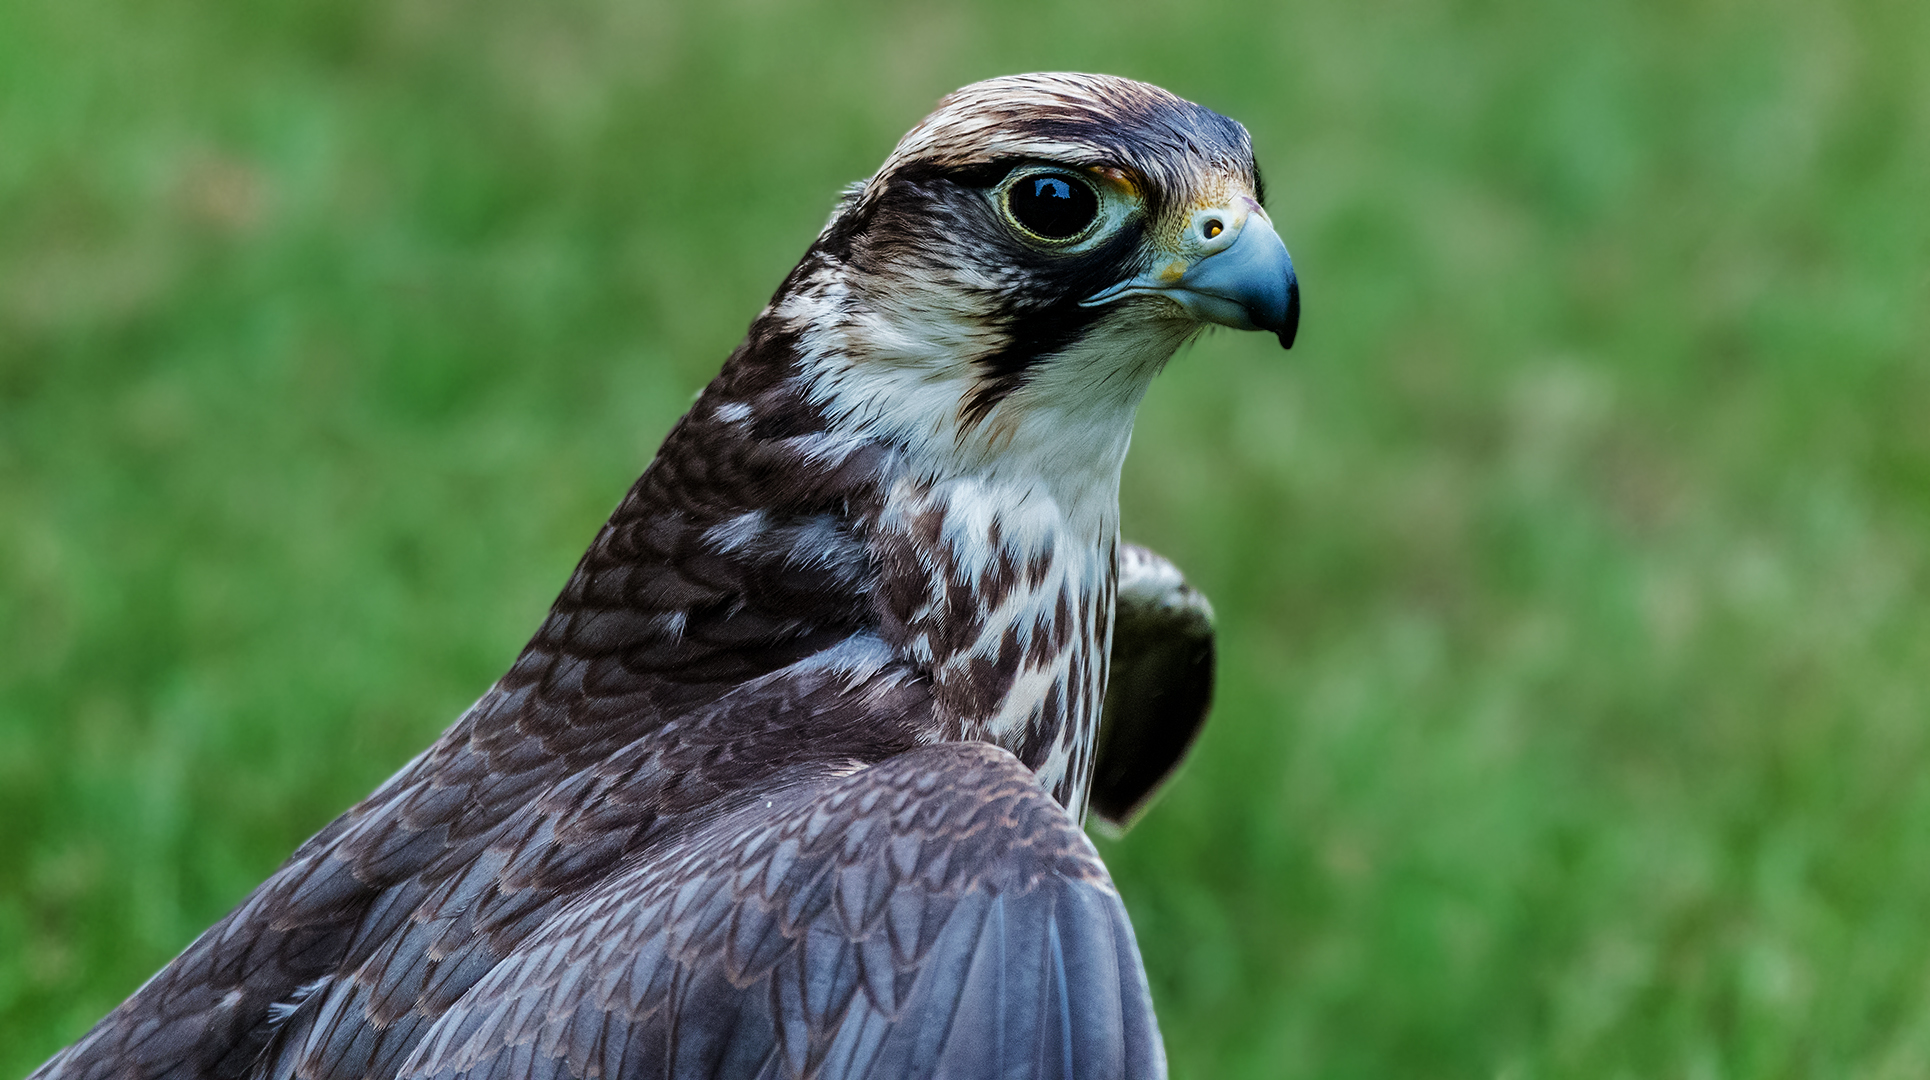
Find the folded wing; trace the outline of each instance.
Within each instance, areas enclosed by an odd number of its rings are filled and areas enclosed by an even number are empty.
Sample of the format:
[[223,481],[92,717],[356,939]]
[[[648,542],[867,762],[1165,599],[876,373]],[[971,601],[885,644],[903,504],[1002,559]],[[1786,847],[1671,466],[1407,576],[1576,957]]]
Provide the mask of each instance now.
[[1118,591],[1109,676],[1097,745],[1089,808],[1105,824],[1123,831],[1142,813],[1191,748],[1211,708],[1215,663],[1212,607],[1203,595],[1191,587],[1172,563],[1138,544],[1120,545]]
[[1164,1076],[1163,1054],[1127,915],[1090,843],[1015,757],[980,743],[930,746],[852,771],[804,769],[583,897],[498,964],[429,1030],[399,1074],[413,1080],[561,1080],[566,1077],[765,1078],[1081,1078],[1127,1080]]

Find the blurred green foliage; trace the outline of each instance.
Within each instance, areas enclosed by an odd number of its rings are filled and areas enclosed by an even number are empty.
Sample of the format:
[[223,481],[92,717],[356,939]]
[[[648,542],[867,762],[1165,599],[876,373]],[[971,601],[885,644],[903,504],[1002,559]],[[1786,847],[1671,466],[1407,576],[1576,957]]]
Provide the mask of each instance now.
[[1300,348],[1228,333],[1183,353],[1148,399],[1124,490],[1126,531],[1177,558],[1220,605],[1224,662],[1218,715],[1178,785],[1133,835],[1104,847],[1138,924],[1177,1077],[1915,1077],[1930,1070],[1930,5],[1914,0],[1537,3],[1526,0],[796,4],[643,0],[274,0],[253,4],[15,0],[0,6],[0,1075],[20,1075],[89,1025],[260,880],[294,845],[400,765],[504,669],[604,515],[816,230],[841,183],[864,176],[943,91],[985,75],[1051,67],[1109,71],[1157,81],[1249,125],[1307,292]]

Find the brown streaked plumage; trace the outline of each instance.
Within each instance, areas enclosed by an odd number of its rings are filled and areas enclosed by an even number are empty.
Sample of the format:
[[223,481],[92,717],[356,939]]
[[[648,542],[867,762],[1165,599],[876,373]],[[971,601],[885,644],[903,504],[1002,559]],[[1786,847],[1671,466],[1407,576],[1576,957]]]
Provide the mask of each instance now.
[[[1176,347],[1207,321],[1273,330],[1290,342],[1298,304],[1292,268],[1263,211],[1245,130],[1157,88],[1097,75],[993,79],[950,96],[840,208],[598,535],[513,667],[429,749],[300,848],[239,906],[36,1077],[80,1078],[668,1077],[1163,1076],[1163,1056],[1125,910],[1083,834],[1117,591],[1117,478],[1139,397]],[[1183,750],[1205,707],[1191,689],[1149,713],[1151,766],[1117,738],[1102,753],[1101,806],[1138,807]]]

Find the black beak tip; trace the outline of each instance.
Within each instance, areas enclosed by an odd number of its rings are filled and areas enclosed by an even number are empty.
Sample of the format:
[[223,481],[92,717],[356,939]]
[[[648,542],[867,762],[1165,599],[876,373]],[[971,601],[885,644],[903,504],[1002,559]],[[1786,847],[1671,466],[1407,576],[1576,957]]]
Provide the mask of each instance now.
[[1288,282],[1288,300],[1286,312],[1282,327],[1277,332],[1278,339],[1283,349],[1291,350],[1296,339],[1300,316],[1300,292],[1296,277]]

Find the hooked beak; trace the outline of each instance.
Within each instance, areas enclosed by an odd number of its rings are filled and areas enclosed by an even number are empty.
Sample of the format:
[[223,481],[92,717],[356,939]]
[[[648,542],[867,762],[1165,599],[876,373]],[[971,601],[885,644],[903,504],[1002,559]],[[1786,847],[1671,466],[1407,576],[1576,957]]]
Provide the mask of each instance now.
[[1082,306],[1100,306],[1131,295],[1161,295],[1174,301],[1199,320],[1246,330],[1275,332],[1283,348],[1292,348],[1299,322],[1300,298],[1296,274],[1286,247],[1257,203],[1251,205],[1236,234],[1189,263],[1177,259],[1151,272],[1107,288],[1082,302]]

